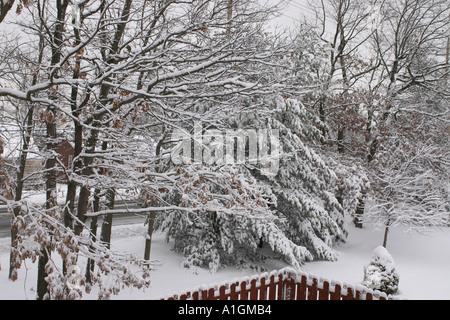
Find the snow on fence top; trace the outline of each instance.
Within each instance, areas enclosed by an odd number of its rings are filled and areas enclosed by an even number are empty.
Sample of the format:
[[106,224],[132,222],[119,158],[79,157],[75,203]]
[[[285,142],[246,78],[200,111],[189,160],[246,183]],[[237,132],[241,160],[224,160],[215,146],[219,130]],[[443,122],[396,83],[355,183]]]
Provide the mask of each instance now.
[[243,278],[218,284],[209,285],[203,285],[192,291],[187,291],[180,294],[170,295],[160,300],[393,300],[393,296],[388,296],[383,292],[371,290],[361,285],[351,285],[344,283],[319,277],[290,268],[286,268],[281,270]]

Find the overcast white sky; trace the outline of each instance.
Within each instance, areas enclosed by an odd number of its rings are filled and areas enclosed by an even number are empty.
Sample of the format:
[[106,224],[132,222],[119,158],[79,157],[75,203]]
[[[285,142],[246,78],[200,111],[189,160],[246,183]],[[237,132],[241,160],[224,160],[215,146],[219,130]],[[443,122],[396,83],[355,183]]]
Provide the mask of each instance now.
[[[280,31],[287,28],[293,29],[300,24],[300,23],[305,17],[314,20],[315,15],[308,2],[319,4],[318,0],[260,0],[261,3],[276,4],[281,1],[285,1],[285,8],[281,11],[281,16],[277,18],[270,22],[271,26],[278,28],[279,32]],[[6,18],[5,21],[13,21],[19,19],[17,18],[23,18],[23,14],[19,17],[15,13],[15,6]],[[0,26],[0,31],[11,32],[14,27],[13,25],[5,23],[1,23]],[[334,27],[333,22],[329,19],[327,19],[327,30],[330,30],[330,34],[334,31]]]
[[[286,8],[282,11],[282,15],[278,18],[271,22],[272,25],[281,28],[294,28],[299,25],[301,21],[305,18],[315,21],[315,15],[308,2],[314,3],[318,4],[318,0],[286,0]],[[334,32],[335,26],[334,22],[331,19],[327,18],[327,28],[330,34]],[[279,0],[260,0],[264,3],[267,1],[269,3],[278,3]]]
[[[284,0],[287,2],[287,6],[285,10],[283,10],[282,16],[274,21],[274,25],[278,25],[281,27],[285,27],[289,28],[294,26],[299,23],[303,16],[310,17],[312,16],[312,12],[308,4],[308,0]],[[15,7],[11,11],[9,15],[6,19],[6,21],[15,19]],[[261,0],[262,3],[277,3],[281,0]],[[2,28],[7,30],[11,28],[11,26],[6,26],[6,24],[2,24]],[[318,0],[312,0],[313,2]],[[13,15],[14,17],[8,17]]]
[[[283,10],[283,16],[278,19],[281,25],[290,26],[294,25],[300,21],[304,16],[309,17],[313,14],[312,10],[311,10],[307,0],[284,0],[288,3],[286,9]],[[269,0],[272,2],[276,2],[279,0]]]

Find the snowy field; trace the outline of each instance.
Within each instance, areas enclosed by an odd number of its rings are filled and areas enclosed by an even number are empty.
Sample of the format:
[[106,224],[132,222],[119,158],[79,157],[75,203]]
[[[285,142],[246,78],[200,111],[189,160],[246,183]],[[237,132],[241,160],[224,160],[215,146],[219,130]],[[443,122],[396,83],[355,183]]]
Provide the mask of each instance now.
[[[406,233],[404,228],[399,227],[392,230],[389,240],[388,249],[394,259],[400,278],[398,298],[420,300],[450,300],[450,229],[444,229],[425,235],[414,233]],[[164,235],[156,233],[152,246],[152,257],[157,263],[153,274],[151,287],[145,291],[134,289],[125,289],[118,295],[111,298],[124,300],[133,299],[158,299],[173,293],[195,288],[203,284],[207,285],[261,273],[252,269],[244,270],[233,268],[220,269],[217,274],[212,274],[205,270],[185,270],[180,267],[182,260],[181,256],[171,251],[171,243],[166,243]],[[316,262],[304,264],[303,271],[323,277],[353,284],[360,284],[363,278],[363,268],[370,260],[372,251],[382,243],[383,233],[367,226],[362,231],[349,226],[349,237],[346,243],[337,248],[339,252],[339,262]],[[9,238],[2,238],[0,242],[0,260],[2,267],[0,274],[0,300],[17,300],[34,299],[35,295],[37,266],[28,261],[21,270],[19,280],[13,283],[7,280],[9,256]],[[133,252],[143,255],[145,226],[139,225],[115,226],[113,237],[113,249],[121,251]],[[269,271],[281,269],[287,266],[284,262],[274,260],[265,262],[264,266]],[[95,290],[89,295],[85,295],[84,299],[96,299]]]

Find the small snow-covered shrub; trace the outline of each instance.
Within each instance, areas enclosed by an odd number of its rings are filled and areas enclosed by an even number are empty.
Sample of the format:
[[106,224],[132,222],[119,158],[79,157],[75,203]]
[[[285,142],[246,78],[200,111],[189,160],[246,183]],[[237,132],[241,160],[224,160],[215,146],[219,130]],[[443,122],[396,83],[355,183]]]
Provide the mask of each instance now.
[[387,294],[393,294],[398,291],[399,275],[395,268],[395,264],[394,260],[386,248],[381,246],[376,248],[373,252],[371,261],[364,269],[364,280],[362,284],[370,289],[374,290],[378,290]]

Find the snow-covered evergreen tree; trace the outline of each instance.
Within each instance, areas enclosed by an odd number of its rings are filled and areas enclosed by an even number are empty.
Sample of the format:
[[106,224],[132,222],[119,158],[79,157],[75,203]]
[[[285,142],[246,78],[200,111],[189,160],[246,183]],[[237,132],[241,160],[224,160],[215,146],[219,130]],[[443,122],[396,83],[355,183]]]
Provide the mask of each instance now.
[[[175,201],[188,208],[198,208],[198,211],[161,213],[157,217],[155,227],[166,232],[169,239],[174,239],[174,249],[184,254],[186,266],[196,265],[206,267],[214,271],[224,264],[243,265],[250,261],[258,261],[274,254],[278,255],[296,267],[307,261],[315,259],[335,260],[337,256],[332,247],[336,242],[344,240],[346,236],[342,208],[333,193],[336,176],[310,144],[321,137],[320,129],[315,126],[316,118],[309,114],[298,100],[284,98],[277,96],[271,101],[267,97],[259,106],[266,106],[266,110],[259,110],[263,114],[270,114],[272,117],[255,117],[252,110],[230,120],[230,127],[239,128],[256,128],[264,126],[268,132],[279,129],[280,140],[279,169],[272,175],[264,175],[263,161],[253,166],[249,161],[240,165],[215,167],[191,166],[178,168],[179,174],[184,171],[185,180],[167,201]],[[276,146],[272,144],[272,153]]]
[[280,130],[280,138],[282,142],[282,153],[280,157],[280,170],[276,176],[265,181],[271,186],[272,191],[277,197],[276,211],[284,221],[284,229],[288,237],[297,244],[306,248],[315,259],[335,260],[337,256],[332,247],[337,242],[344,240],[346,236],[342,207],[338,202],[333,192],[336,182],[336,175],[313,146],[316,142],[320,144],[322,138],[321,131],[318,127],[319,120],[309,112],[297,99],[285,99],[278,97],[275,102],[274,116],[268,120],[271,127]]
[[399,275],[397,271],[396,272],[395,262],[390,253],[383,247],[381,246],[376,248],[373,252],[372,257],[370,262],[364,269],[364,280],[362,284],[370,289],[374,290],[378,290],[387,294],[393,294],[398,291],[399,281]]

